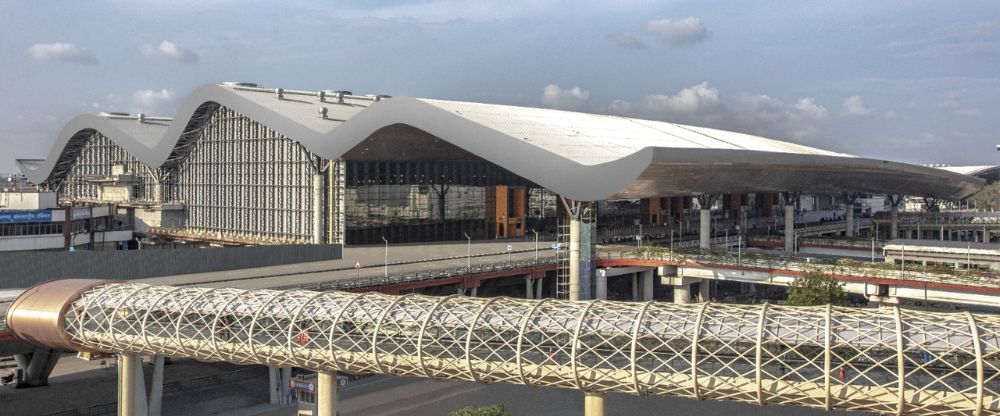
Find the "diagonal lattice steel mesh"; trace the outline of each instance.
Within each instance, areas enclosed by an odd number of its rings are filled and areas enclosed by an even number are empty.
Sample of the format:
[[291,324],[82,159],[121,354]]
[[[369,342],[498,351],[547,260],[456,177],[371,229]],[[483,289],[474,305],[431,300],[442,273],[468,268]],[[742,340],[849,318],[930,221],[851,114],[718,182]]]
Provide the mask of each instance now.
[[381,373],[491,382],[503,382],[644,395],[674,395],[765,404],[772,403],[914,415],[994,414],[1000,410],[1000,317],[962,313],[933,313],[896,309],[866,310],[825,307],[799,308],[765,305],[634,303],[600,301],[580,302],[494,298],[403,296],[364,293],[183,288],[117,282],[93,288],[76,300],[66,315],[66,331],[78,345],[101,351],[148,354],[363,373]]

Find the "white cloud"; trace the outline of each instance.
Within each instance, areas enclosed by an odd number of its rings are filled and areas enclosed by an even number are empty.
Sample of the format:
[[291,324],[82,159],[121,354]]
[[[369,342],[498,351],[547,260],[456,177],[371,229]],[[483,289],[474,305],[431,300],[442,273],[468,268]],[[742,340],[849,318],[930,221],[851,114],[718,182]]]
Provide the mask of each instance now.
[[648,111],[656,113],[691,114],[702,112],[713,109],[719,105],[720,101],[719,90],[709,86],[707,82],[703,82],[694,86],[680,90],[677,94],[669,95],[662,94],[656,95],[648,95],[644,98],[643,105]]
[[543,90],[543,94],[541,98],[542,105],[546,107],[555,109],[572,110],[578,109],[584,106],[589,99],[589,91],[584,90],[577,86],[567,89],[563,89],[557,85],[553,84],[549,84]]
[[865,104],[861,96],[856,95],[844,99],[841,110],[841,115],[848,117],[869,117],[873,115],[873,110]]
[[646,43],[636,35],[619,32],[607,34],[608,40],[623,48],[628,49],[637,50],[646,49],[647,47]]
[[610,113],[727,129],[781,138],[809,139],[815,137],[823,123],[828,118],[829,110],[811,97],[804,97],[791,104],[764,94],[742,94],[727,96],[706,82],[682,89],[674,94],[653,94],[645,96],[639,106],[624,100],[614,100],[606,109]]
[[28,55],[34,59],[39,60],[56,60],[83,64],[96,65],[98,61],[95,55],[92,51],[82,48],[70,43],[52,43],[48,44],[34,44],[27,49]]
[[190,64],[197,63],[199,59],[198,55],[189,49],[181,47],[170,41],[164,40],[159,45],[143,44],[139,46],[139,52],[146,57],[157,58],[164,58],[178,62]]
[[147,90],[139,90],[134,93],[132,97],[132,104],[136,107],[136,111],[149,114],[160,115],[168,111],[167,107],[172,103],[175,98],[175,94],[170,90],[166,89],[162,89],[158,91],[146,89]]
[[645,31],[655,35],[668,45],[672,47],[700,43],[709,37],[709,33],[700,19],[692,17],[681,19],[665,19],[653,20],[646,23]]
[[616,99],[609,104],[607,109],[608,113],[612,114],[621,115],[629,115],[633,113],[633,106],[630,102],[620,99]]

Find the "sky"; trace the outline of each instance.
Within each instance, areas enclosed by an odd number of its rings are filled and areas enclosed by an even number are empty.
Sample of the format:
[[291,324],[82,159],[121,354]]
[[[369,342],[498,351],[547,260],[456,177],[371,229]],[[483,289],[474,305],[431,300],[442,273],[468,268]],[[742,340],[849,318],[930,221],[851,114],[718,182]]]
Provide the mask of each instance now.
[[263,86],[311,90],[322,89],[542,107],[653,119],[740,131],[861,156],[922,164],[980,165],[1000,163],[1000,60],[1000,4],[994,1],[606,1],[516,0],[467,2],[451,0],[395,1],[377,0],[257,2],[252,0],[0,1],[0,172],[15,171],[14,158],[45,158],[64,123],[77,115],[111,110],[172,117],[187,94],[199,85],[229,81],[255,82]]

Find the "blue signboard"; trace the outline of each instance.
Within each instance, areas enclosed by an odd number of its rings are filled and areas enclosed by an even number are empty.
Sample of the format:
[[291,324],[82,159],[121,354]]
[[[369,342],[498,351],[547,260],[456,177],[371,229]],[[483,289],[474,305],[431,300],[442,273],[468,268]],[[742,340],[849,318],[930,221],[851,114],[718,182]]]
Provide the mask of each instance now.
[[74,221],[83,219],[87,219],[91,217],[91,208],[87,207],[74,207],[72,210],[72,220]]
[[0,223],[23,223],[46,222],[52,222],[52,214],[50,210],[33,210],[31,211],[0,211]]

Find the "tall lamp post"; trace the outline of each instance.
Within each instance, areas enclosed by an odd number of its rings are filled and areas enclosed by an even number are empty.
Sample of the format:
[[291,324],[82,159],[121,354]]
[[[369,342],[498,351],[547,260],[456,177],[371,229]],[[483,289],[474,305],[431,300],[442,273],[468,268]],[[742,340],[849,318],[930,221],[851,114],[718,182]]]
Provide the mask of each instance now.
[[384,277],[388,278],[388,240],[384,237],[386,236],[381,236],[381,237],[385,243],[385,247],[384,268]]

